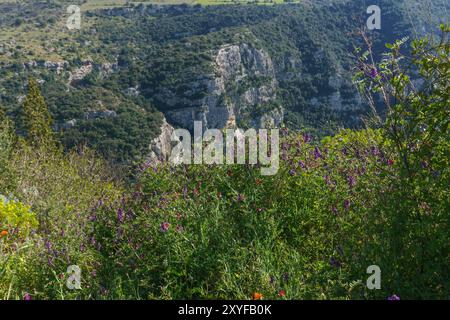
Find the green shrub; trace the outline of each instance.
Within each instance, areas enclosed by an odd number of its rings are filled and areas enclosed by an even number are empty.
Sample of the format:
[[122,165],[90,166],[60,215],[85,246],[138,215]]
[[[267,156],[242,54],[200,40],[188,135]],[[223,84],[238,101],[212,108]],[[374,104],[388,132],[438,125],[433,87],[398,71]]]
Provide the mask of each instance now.
[[30,211],[30,207],[26,206],[19,202],[9,200],[0,198],[0,229],[3,231],[13,230],[17,233],[22,236],[26,236],[30,232],[32,228],[36,228],[38,224],[35,214]]

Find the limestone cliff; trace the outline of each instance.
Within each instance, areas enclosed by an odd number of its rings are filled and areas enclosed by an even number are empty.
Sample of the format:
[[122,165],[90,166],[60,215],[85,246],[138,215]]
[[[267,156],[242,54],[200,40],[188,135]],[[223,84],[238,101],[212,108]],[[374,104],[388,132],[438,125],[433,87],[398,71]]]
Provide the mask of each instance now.
[[191,85],[190,90],[194,92],[206,88],[206,95],[197,101],[183,101],[170,93],[166,94],[168,104],[175,107],[179,104],[189,106],[165,112],[169,122],[192,131],[194,121],[202,121],[205,128],[220,128],[242,126],[260,127],[273,126],[279,126],[283,120],[283,108],[277,104],[277,83],[271,58],[265,51],[246,44],[239,45],[224,45],[217,52],[213,61],[214,74],[203,76]]
[[172,150],[172,145],[171,136],[174,130],[174,129],[171,125],[167,123],[166,119],[163,120],[161,127],[161,132],[159,136],[152,140],[149,147],[150,151],[147,157],[147,161],[146,162],[150,164],[154,164],[168,161]]

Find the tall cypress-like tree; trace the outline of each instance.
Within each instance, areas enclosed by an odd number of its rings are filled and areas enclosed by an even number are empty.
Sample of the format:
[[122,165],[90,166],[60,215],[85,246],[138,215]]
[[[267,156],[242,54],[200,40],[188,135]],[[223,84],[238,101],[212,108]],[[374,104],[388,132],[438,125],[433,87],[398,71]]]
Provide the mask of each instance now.
[[6,113],[0,104],[0,194],[6,191],[12,191],[14,184],[14,175],[12,169],[9,165],[9,163],[12,152],[15,139],[14,131],[12,121],[7,117]]
[[[5,110],[1,104],[0,106],[0,135],[2,135],[2,139],[3,138],[7,136],[11,137],[14,135],[14,131],[13,124],[11,120],[7,115]],[[4,142],[2,141],[0,141],[0,142]]]
[[33,145],[38,146],[48,145],[54,143],[54,134],[52,128],[52,118],[44,99],[35,80],[30,77],[28,84],[28,93],[23,106],[24,118],[28,141]]
[[0,104],[0,123],[3,123],[4,120],[6,120],[6,112],[4,111],[2,106]]

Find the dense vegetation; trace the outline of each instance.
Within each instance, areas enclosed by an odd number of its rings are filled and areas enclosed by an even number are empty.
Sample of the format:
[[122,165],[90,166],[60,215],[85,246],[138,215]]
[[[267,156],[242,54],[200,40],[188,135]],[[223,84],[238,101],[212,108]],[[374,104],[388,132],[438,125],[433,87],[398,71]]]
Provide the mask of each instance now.
[[[139,299],[159,298],[318,299],[385,299],[393,295],[402,299],[423,298],[448,299],[450,290],[449,181],[449,27],[442,25],[442,38],[425,38],[413,41],[410,50],[405,50],[404,40],[388,43],[389,53],[381,60],[373,59],[371,43],[359,55],[354,80],[376,110],[375,96],[384,97],[387,118],[372,116],[363,130],[343,130],[319,141],[308,134],[283,130],[281,167],[277,175],[261,177],[257,167],[248,165],[222,166],[143,166],[137,174],[132,185],[121,185],[108,166],[87,148],[65,153],[49,132],[48,113],[35,83],[30,81],[26,105],[34,114],[24,114],[25,139],[15,135],[11,119],[0,113],[0,174],[0,297],[8,299],[114,298]],[[67,266],[77,264],[82,269],[82,285],[80,290],[70,290],[65,286]],[[381,290],[368,290],[366,268],[377,264],[382,270]]]
[[[268,52],[274,64],[276,81],[276,101],[266,106],[257,106],[247,114],[249,119],[276,105],[282,105],[286,111],[285,122],[289,128],[307,130],[321,136],[334,133],[341,127],[362,128],[361,116],[367,114],[369,108],[360,98],[351,82],[352,64],[349,54],[354,45],[360,45],[360,40],[354,33],[365,25],[366,7],[361,2],[340,0],[307,2],[296,5],[257,6],[253,5],[193,6],[184,5],[163,7],[139,5],[84,13],[82,29],[78,31],[65,29],[67,3],[63,1],[25,1],[18,4],[0,4],[1,19],[0,24],[0,100],[15,121],[17,132],[24,132],[19,116],[29,76],[37,78],[64,146],[68,149],[81,144],[86,144],[101,152],[111,160],[122,162],[137,161],[145,155],[148,143],[158,134],[161,117],[158,111],[165,113],[172,109],[185,107],[182,101],[194,102],[208,94],[204,86],[192,87],[198,80],[212,77],[212,62],[217,51],[222,45],[247,43]],[[420,35],[432,31],[431,22],[446,21],[445,10],[448,6],[439,1],[416,1],[414,5],[407,1],[383,1],[373,1],[383,7],[383,30],[373,32],[374,55],[381,54],[384,44],[402,36],[416,32]],[[70,72],[87,65],[92,65],[92,71],[81,80],[69,81]],[[91,111],[114,111],[117,117],[88,117]],[[168,93],[174,93],[179,102],[175,105],[168,104]],[[255,85],[262,79],[254,79],[247,86]],[[55,63],[64,63],[59,70]]]

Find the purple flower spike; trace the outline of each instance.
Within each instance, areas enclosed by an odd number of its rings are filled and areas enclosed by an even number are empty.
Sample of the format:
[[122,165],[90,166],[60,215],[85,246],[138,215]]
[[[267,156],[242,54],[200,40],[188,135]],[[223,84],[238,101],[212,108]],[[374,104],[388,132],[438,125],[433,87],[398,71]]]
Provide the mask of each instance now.
[[378,72],[376,68],[372,68],[369,74],[370,77],[373,78],[377,77],[378,76]]
[[30,294],[29,293],[25,293],[24,298],[23,296],[23,300],[29,301],[33,299],[32,298]]
[[356,184],[356,180],[354,176],[349,176],[347,180],[348,180],[348,184],[350,188],[354,187]]
[[314,152],[315,159],[322,158],[323,158],[323,156],[320,151],[318,147],[315,147]]
[[124,220],[124,212],[122,208],[119,208],[118,212],[117,210],[117,217],[119,222],[122,223]]
[[50,241],[48,240],[46,240],[45,243],[45,248],[49,251],[51,251],[52,247],[52,245]]
[[349,200],[345,200],[343,206],[344,204],[344,207],[347,211],[350,207],[350,201]]

